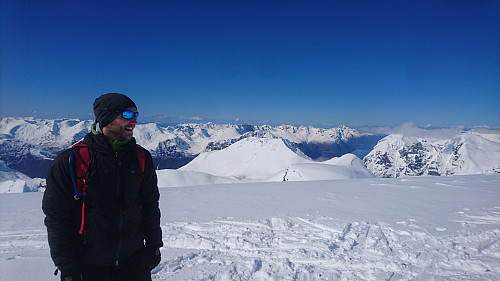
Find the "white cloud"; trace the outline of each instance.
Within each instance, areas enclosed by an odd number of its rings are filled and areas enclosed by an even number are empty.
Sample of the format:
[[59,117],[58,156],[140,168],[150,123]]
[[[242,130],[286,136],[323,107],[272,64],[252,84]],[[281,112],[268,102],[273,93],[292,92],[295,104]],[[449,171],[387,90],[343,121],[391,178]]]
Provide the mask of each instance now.
[[406,136],[421,137],[428,137],[432,138],[443,139],[452,138],[460,134],[465,128],[461,126],[457,127],[445,128],[432,129],[429,125],[425,126],[426,129],[418,127],[411,122],[405,122],[401,126],[394,128],[393,133],[401,134]]
[[190,117],[180,116],[179,119],[182,120],[186,120],[201,121],[204,119],[201,117],[194,116]]
[[448,128],[432,128],[431,124],[426,125],[423,127],[417,127],[414,123],[410,122],[406,122],[396,127],[377,127],[369,128],[362,131],[367,132],[378,134],[399,134],[412,137],[427,137],[440,139],[451,138],[456,136],[460,134],[464,130],[463,126],[452,127]]

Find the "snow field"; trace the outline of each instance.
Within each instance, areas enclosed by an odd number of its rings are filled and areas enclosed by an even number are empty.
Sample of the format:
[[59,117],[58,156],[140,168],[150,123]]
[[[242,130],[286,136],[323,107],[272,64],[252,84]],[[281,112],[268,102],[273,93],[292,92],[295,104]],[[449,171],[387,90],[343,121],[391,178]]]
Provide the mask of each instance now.
[[[412,177],[396,179],[357,179],[297,182],[239,183],[161,188],[160,206],[162,213],[161,225],[163,232],[162,262],[152,272],[153,280],[401,280],[500,280],[500,174],[440,177]],[[41,206],[42,192],[0,194],[0,281],[22,281],[59,280],[53,274],[55,268],[50,258]]]
[[175,223],[163,225],[165,248],[182,249],[182,254],[163,261],[156,271],[155,280],[496,280],[500,263],[500,233],[499,229],[470,234],[466,237],[458,236],[441,237],[432,235],[414,222],[406,221],[393,225],[365,222],[343,222],[327,217],[306,219],[296,217],[292,218],[273,218],[250,222],[228,221],[218,221],[203,223]]
[[428,177],[393,179],[338,180],[330,181],[216,185],[210,186],[167,188],[172,206],[167,206],[166,222],[162,224],[164,236],[163,261],[155,271],[154,280],[500,280],[500,205],[499,174],[455,177]]

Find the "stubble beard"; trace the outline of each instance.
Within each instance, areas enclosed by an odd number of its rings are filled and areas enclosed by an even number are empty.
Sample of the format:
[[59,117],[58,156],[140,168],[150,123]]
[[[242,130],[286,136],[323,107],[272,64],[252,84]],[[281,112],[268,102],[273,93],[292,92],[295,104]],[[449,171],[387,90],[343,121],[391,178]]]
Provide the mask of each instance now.
[[114,121],[108,125],[106,129],[106,133],[105,136],[109,138],[113,141],[123,141],[132,139],[133,135],[133,129],[132,131],[126,130],[124,126],[121,126]]

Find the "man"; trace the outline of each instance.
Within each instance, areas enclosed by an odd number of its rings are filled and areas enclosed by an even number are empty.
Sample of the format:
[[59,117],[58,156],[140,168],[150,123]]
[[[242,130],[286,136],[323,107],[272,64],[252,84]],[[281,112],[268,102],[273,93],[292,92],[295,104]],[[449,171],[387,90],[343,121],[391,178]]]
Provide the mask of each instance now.
[[[154,166],[150,153],[137,145],[132,135],[137,121],[138,114],[136,104],[124,94],[110,93],[98,97],[94,103],[95,122],[90,133],[85,136],[83,142],[88,148],[90,159],[90,167],[87,173],[85,194],[80,199],[76,199],[72,176],[75,163],[70,170],[69,157],[74,152],[70,148],[58,156],[50,166],[47,178],[47,188],[43,196],[42,208],[46,216],[45,221],[52,258],[61,273],[61,281],[83,281],[117,280],[138,281],[151,280],[150,270],[157,266],[161,260],[159,248],[163,246],[160,224],[159,194]],[[139,163],[137,149],[144,150],[143,168]]]

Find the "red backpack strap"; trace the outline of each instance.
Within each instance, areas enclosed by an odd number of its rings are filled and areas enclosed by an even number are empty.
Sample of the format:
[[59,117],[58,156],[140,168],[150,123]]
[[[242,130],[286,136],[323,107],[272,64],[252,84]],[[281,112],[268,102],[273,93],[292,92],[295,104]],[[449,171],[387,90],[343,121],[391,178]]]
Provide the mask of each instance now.
[[[78,200],[82,198],[81,224],[79,234],[83,234],[84,223],[85,217],[85,200],[86,188],[87,184],[86,182],[86,178],[90,165],[90,155],[88,147],[81,141],[73,145],[73,149],[70,155],[69,164],[70,172],[72,180],[75,193],[74,198]],[[73,160],[75,164],[73,168]]]
[[145,164],[145,149],[138,145],[136,147],[136,152],[139,163],[141,167],[141,178],[139,184],[139,186],[141,186],[143,178],[144,178]]
[[72,146],[73,149],[70,155],[69,163],[71,176],[75,193],[74,198],[77,200],[84,196],[86,184],[86,176],[90,166],[90,155],[88,147],[81,141]]

